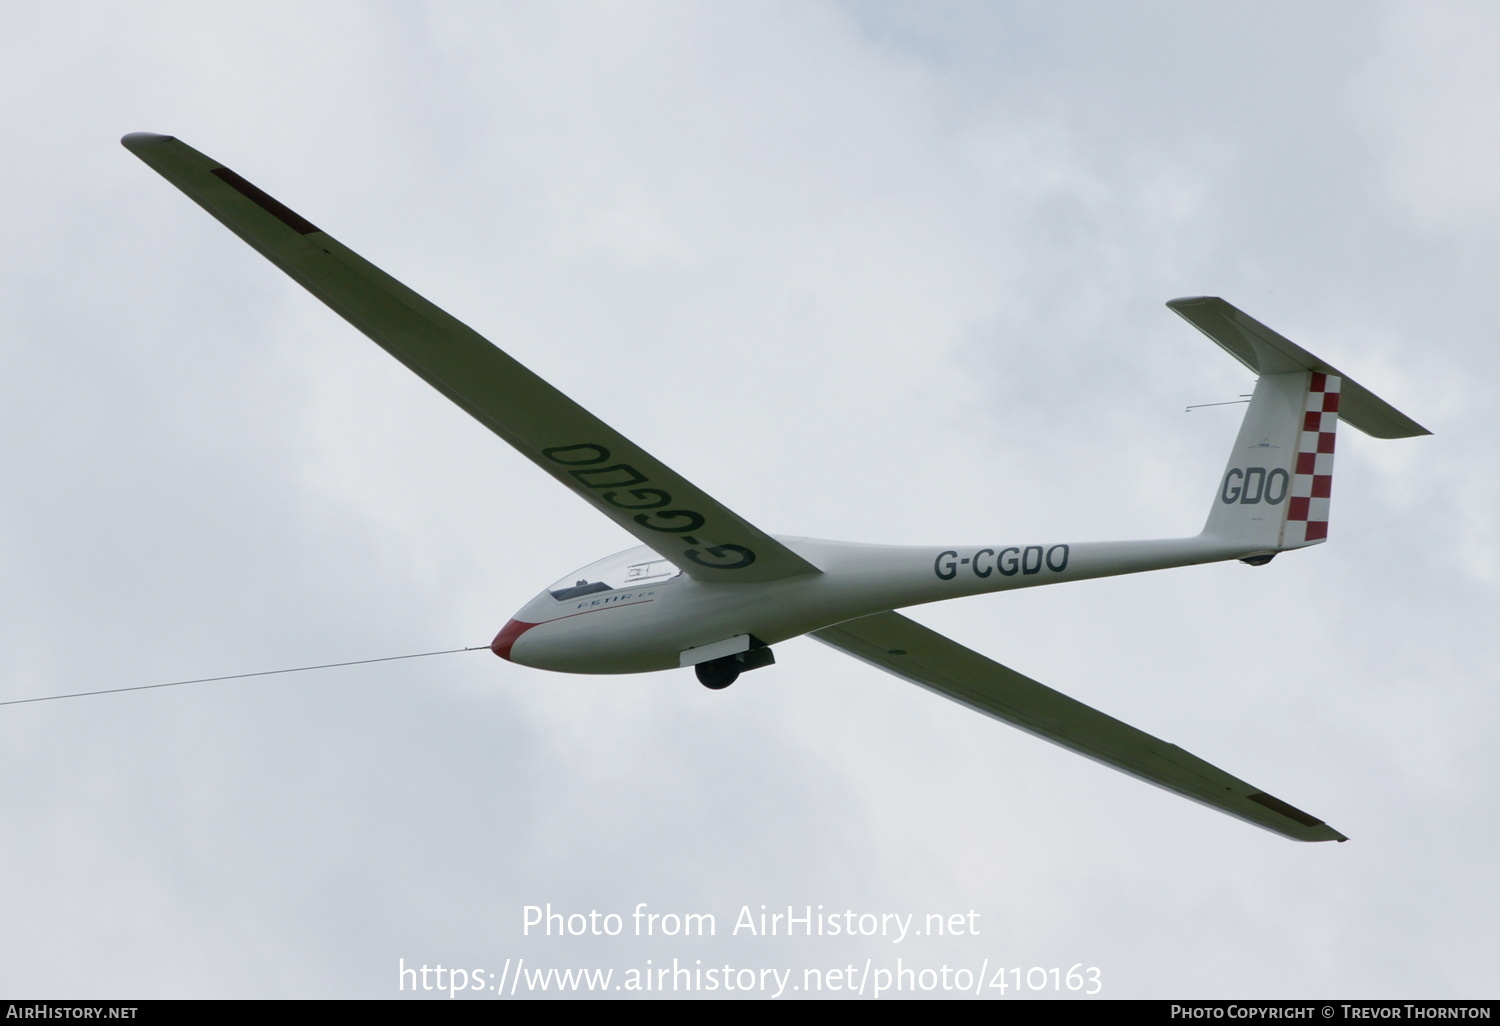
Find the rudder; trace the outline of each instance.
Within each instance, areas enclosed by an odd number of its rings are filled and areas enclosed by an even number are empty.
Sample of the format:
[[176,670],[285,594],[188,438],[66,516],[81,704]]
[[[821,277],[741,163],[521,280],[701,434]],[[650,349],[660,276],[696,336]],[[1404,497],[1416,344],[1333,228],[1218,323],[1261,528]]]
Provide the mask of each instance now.
[[1313,371],[1306,393],[1304,416],[1291,483],[1291,490],[1280,547],[1284,549],[1319,543],[1327,539],[1332,482],[1333,463],[1341,384],[1340,377]]

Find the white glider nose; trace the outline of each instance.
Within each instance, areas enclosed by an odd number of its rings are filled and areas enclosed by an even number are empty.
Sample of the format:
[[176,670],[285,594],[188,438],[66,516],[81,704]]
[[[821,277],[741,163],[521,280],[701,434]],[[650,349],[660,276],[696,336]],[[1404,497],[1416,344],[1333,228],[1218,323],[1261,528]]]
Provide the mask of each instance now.
[[490,647],[492,652],[501,658],[511,661],[511,652],[514,645],[521,635],[539,624],[512,619],[505,625],[495,637]]

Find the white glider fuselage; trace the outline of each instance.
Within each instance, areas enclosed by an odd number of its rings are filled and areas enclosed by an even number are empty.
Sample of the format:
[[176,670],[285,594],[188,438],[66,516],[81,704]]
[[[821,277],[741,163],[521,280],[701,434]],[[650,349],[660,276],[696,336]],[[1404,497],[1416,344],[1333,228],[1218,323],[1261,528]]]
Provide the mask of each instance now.
[[533,598],[498,634],[491,648],[497,655],[523,665],[562,672],[601,674],[649,672],[682,667],[685,653],[744,635],[769,645],[873,613],[977,594],[1240,558],[1248,554],[1245,547],[1203,535],[1192,538],[1136,541],[955,546],[886,546],[780,536],[776,539],[821,571],[765,583],[731,584],[701,581],[685,575],[644,545],[589,565]]

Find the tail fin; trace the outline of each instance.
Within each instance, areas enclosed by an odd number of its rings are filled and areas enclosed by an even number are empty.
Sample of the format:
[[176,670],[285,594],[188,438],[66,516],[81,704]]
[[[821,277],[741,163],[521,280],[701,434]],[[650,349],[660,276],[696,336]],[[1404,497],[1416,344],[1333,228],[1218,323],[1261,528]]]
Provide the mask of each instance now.
[[1264,562],[1278,551],[1320,543],[1327,537],[1336,426],[1340,418],[1369,435],[1382,438],[1412,437],[1431,433],[1331,366],[1222,300],[1211,296],[1172,300],[1167,305],[1260,376],[1204,529],[1204,534],[1245,546],[1247,562]]

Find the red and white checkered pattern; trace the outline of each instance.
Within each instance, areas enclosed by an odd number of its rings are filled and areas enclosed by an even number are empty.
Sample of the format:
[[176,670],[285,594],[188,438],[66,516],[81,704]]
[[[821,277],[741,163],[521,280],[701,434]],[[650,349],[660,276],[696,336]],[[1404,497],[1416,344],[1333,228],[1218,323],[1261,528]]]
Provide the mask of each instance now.
[[1336,429],[1338,417],[1340,382],[1339,377],[1313,372],[1307,393],[1302,427],[1292,479],[1288,512],[1283,544],[1287,546],[1305,545],[1323,541],[1327,538]]

